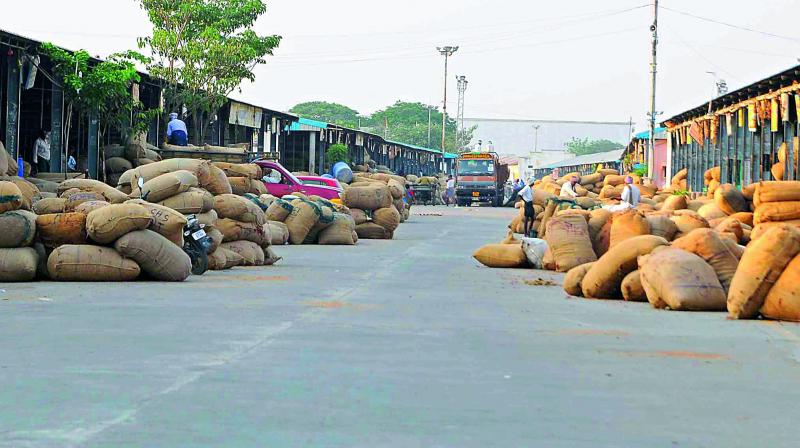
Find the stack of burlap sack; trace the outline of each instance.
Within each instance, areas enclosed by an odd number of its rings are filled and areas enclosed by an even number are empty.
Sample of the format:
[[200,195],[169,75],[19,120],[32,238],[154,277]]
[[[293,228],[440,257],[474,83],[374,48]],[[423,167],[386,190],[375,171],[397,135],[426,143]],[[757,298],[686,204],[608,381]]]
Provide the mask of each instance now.
[[594,199],[620,199],[627,175],[631,176],[635,185],[639,186],[643,197],[648,198],[655,194],[656,188],[649,185],[643,185],[642,179],[637,174],[621,174],[615,169],[601,169],[591,174],[582,175],[577,172],[568,173],[557,179],[547,176],[535,182],[534,187],[554,195],[559,195],[563,184],[570,181],[572,177],[577,177],[579,180],[575,187],[575,191],[579,196]]
[[56,192],[57,184],[56,182],[30,177],[31,169],[28,163],[24,161],[24,177],[18,177],[18,164],[16,159],[5,149],[4,144],[0,141],[0,179],[14,182],[22,189],[23,193],[31,188],[28,185],[33,184],[37,194],[44,196],[54,196]]
[[[788,152],[788,147],[786,142],[783,142],[779,148],[777,155],[779,160],[770,168],[770,171],[775,180],[784,180],[786,168],[787,168]],[[794,170],[796,171],[798,166],[798,160],[800,149],[800,145],[798,145],[798,137],[793,137],[793,160],[792,162]]]
[[239,164],[223,162],[213,162],[212,164],[223,171],[228,178],[233,193],[238,195],[253,194],[258,196],[269,193],[262,180],[263,176],[261,167],[255,163]]
[[240,155],[248,152],[250,145],[246,143],[240,143],[230,144],[226,146],[217,146],[206,144],[202,146],[196,146],[190,143],[185,146],[179,146],[163,143],[160,149],[167,151],[192,152],[225,153],[223,154],[236,154]]
[[350,185],[346,185],[342,197],[343,204],[348,207],[355,224],[355,230],[359,238],[368,239],[392,239],[395,231],[410,215],[410,205],[406,200],[406,179],[401,176],[379,173],[373,174],[355,173],[353,181]]
[[267,224],[273,232],[279,232],[282,243],[290,243],[294,245],[305,244],[336,245],[353,245],[358,241],[360,234],[356,232],[357,226],[350,209],[342,204],[337,204],[315,195],[307,196],[296,192],[293,198],[278,199],[268,195],[259,197],[258,201],[267,205],[266,212]]
[[115,144],[108,145],[101,148],[104,160],[104,167],[106,175],[106,182],[110,185],[114,186],[119,185],[120,179],[124,173],[136,167],[153,163],[162,160],[158,148],[147,143],[145,133],[137,136],[131,136],[128,140],[125,145]]

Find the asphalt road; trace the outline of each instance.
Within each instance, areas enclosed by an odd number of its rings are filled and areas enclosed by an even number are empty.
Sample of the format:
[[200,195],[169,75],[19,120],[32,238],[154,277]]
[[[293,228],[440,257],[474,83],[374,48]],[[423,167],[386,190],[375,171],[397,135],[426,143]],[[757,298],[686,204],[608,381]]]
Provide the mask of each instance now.
[[800,327],[793,324],[727,321],[723,314],[656,311],[650,305],[567,298],[560,287],[528,285],[538,277],[560,283],[559,274],[527,270],[494,270],[481,267],[469,256],[478,245],[500,240],[512,210],[418,207],[410,222],[402,225],[394,241],[363,241],[354,247],[299,246],[278,248],[285,260],[275,267],[245,268],[193,278],[185,283],[58,284],[58,282],[0,286],[0,447],[702,447],[796,447],[800,438],[797,409],[800,397]]

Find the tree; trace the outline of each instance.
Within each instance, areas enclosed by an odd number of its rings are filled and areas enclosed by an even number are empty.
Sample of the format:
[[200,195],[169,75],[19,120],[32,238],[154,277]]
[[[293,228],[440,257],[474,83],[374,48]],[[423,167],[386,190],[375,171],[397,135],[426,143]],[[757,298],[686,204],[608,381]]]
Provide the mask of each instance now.
[[606,139],[595,140],[591,140],[588,138],[579,138],[573,137],[569,142],[565,143],[566,152],[573,154],[577,156],[610,151],[624,148],[623,145]]
[[[415,145],[441,150],[442,114],[436,107],[417,102],[413,103],[398,101],[393,105],[372,114],[367,122],[373,133],[383,135],[385,129],[389,139]],[[446,122],[446,150],[455,152],[460,148],[466,145],[471,139],[475,128],[467,129],[461,136],[457,135],[457,121],[448,116]],[[429,110],[431,126],[429,142],[428,137],[429,133],[428,128]]]
[[336,163],[341,161],[342,162],[349,163],[349,150],[346,145],[337,143],[330,146],[326,151],[326,160],[329,165],[332,166]]
[[322,101],[312,101],[298,104],[292,107],[289,111],[305,118],[336,124],[350,128],[357,128],[359,123],[359,113],[355,110],[341,104]]
[[195,121],[195,142],[201,144],[207,117],[226,103],[227,95],[239,87],[244,80],[255,81],[253,70],[256,65],[266,63],[266,56],[271,55],[280,42],[281,36],[259,36],[252,28],[257,18],[266,12],[266,6],[262,0],[138,0],[153,25],[152,36],[139,39],[140,48],[149,47],[155,61],[148,68],[154,76],[162,79],[165,84],[165,99],[171,110],[177,110],[184,104]]

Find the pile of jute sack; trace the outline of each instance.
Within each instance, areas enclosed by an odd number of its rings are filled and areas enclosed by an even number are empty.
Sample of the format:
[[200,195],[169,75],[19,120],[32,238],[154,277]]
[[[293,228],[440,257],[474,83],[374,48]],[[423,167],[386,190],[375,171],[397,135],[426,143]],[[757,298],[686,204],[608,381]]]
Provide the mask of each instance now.
[[[483,264],[493,267],[534,267],[566,272],[563,289],[571,295],[599,299],[620,299],[649,302],[653,307],[677,310],[726,311],[735,319],[762,317],[774,319],[800,321],[800,227],[800,181],[766,181],[748,186],[741,191],[728,183],[715,186],[713,197],[681,194],[679,182],[668,191],[658,191],[634,209],[616,206],[613,200],[604,200],[594,205],[564,200],[539,189],[535,190],[534,200],[542,210],[539,238],[515,237],[511,231],[503,243],[483,246],[473,255]],[[715,180],[712,172],[709,181]]]
[[130,138],[125,145],[115,144],[108,145],[101,148],[103,156],[107,183],[111,185],[117,185],[120,179],[124,173],[136,167],[153,163],[163,160],[156,147],[147,143],[145,134],[139,136]]
[[395,231],[401,223],[407,220],[410,214],[410,205],[406,199],[406,180],[403,176],[381,173],[358,173],[354,173],[353,182],[345,187],[342,197],[342,203],[347,207],[354,221],[355,231],[359,238],[368,239],[392,239]]

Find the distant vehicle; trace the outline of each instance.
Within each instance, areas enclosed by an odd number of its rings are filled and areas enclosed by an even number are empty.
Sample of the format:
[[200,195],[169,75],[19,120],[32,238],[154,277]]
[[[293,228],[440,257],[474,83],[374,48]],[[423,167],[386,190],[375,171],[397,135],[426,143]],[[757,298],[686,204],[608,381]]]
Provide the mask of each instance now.
[[315,195],[328,200],[339,199],[342,189],[325,185],[318,185],[306,184],[299,179],[279,163],[275,161],[261,159],[253,162],[260,166],[265,175],[262,180],[267,190],[270,194],[279,198],[296,193],[302,193],[308,196]]
[[343,189],[341,185],[337,179],[327,177],[319,176],[315,176],[301,175],[296,177],[307,185],[316,185],[327,186],[339,189],[340,193]]
[[494,152],[473,152],[459,155],[456,162],[456,198],[457,204],[462,206],[474,203],[489,203],[495,206],[501,206],[504,198],[504,187],[509,175],[508,166],[500,163],[498,154]]

